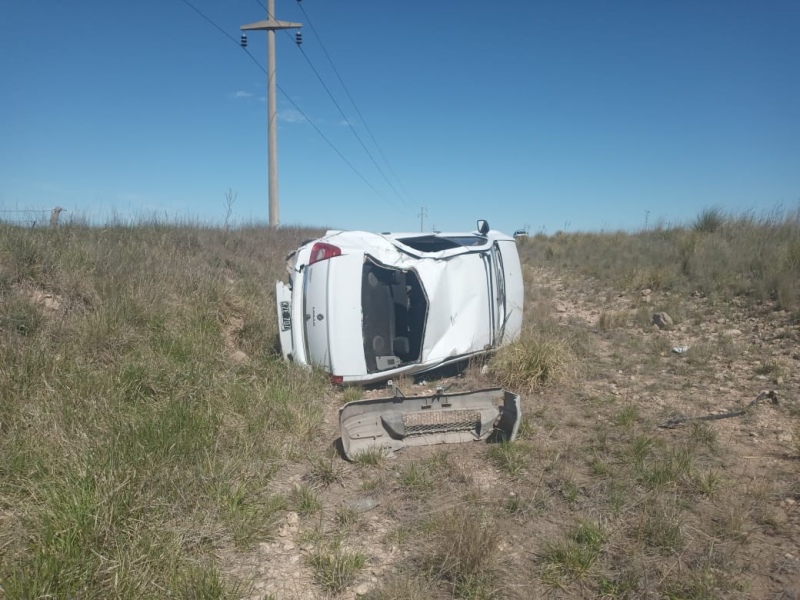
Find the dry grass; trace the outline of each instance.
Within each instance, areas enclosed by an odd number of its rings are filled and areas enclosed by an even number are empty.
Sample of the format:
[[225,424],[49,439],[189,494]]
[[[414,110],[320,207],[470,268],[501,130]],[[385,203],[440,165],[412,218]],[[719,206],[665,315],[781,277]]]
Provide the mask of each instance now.
[[[333,452],[338,405],[371,393],[357,388],[334,389],[322,374],[291,368],[278,356],[272,282],[283,275],[282,256],[314,232],[146,223],[36,230],[0,227],[0,596],[15,598],[63,597],[124,598],[302,598],[352,596],[358,588],[373,600],[396,598],[720,598],[793,597],[798,530],[800,424],[796,310],[800,283],[800,231],[797,214],[758,219],[711,212],[685,227],[660,227],[642,233],[540,235],[519,242],[526,281],[526,328],[521,339],[463,377],[446,380],[458,389],[499,384],[522,393],[524,423],[516,442],[411,449],[394,455],[369,451],[350,464]],[[691,423],[669,431],[656,426],[677,409],[692,415],[734,409],[780,378],[780,403],[731,420]],[[654,334],[648,320],[655,310],[667,310],[677,321],[674,330]],[[731,339],[718,333],[735,326],[744,333]],[[670,351],[693,335],[683,356]],[[403,380],[405,394],[420,389]],[[638,291],[652,289],[647,305]],[[581,295],[590,302],[573,312]]]
[[576,364],[576,358],[569,341],[561,331],[550,328],[527,327],[518,341],[500,350],[489,363],[489,373],[502,386],[523,392],[529,392],[540,386],[549,384],[553,385],[563,382],[572,375]]
[[[0,386],[3,407],[0,443],[0,581],[9,597],[79,597],[88,591],[92,597],[234,596],[237,582],[225,580],[215,562],[214,548],[228,543],[244,548],[273,534],[275,516],[286,507],[286,501],[268,491],[271,478],[322,431],[322,400],[328,393],[324,378],[288,367],[276,358],[272,298],[259,283],[277,278],[282,267],[280,257],[311,232],[289,229],[276,233],[257,227],[226,233],[191,225],[139,224],[98,228],[68,226],[54,230],[23,230],[0,225]],[[229,360],[232,347],[249,355],[247,365]],[[242,324],[232,334],[231,320]]]
[[618,289],[637,290],[648,288],[654,290],[694,291],[724,298],[743,294],[756,301],[776,300],[780,308],[795,310],[800,306],[800,209],[785,211],[777,209],[765,215],[730,215],[718,208],[710,208],[701,212],[690,226],[662,225],[637,233],[576,233],[532,237],[519,244],[524,263],[551,266],[614,283]]

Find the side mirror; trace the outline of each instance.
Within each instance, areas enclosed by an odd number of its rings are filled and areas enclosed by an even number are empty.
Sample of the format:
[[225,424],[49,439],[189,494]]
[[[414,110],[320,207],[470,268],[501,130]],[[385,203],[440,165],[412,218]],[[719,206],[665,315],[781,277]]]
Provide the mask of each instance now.
[[477,221],[477,230],[481,235],[486,236],[490,230],[490,227],[488,221],[482,219]]

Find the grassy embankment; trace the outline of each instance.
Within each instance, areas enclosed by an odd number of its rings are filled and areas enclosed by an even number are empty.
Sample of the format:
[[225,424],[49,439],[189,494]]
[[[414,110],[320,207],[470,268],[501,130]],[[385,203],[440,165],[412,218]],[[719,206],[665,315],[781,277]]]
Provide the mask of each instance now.
[[[771,488],[724,464],[724,443],[703,423],[667,440],[652,434],[652,415],[633,401],[578,391],[599,372],[593,337],[620,328],[651,310],[604,312],[599,332],[556,321],[548,307],[549,293],[531,278],[535,268],[545,268],[566,278],[592,278],[616,289],[670,294],[665,307],[689,320],[688,308],[675,299],[699,293],[713,305],[768,303],[796,318],[800,288],[800,218],[796,215],[773,219],[730,218],[714,210],[701,214],[692,226],[631,233],[536,236],[519,244],[527,279],[527,324],[522,340],[493,359],[487,375],[471,374],[525,393],[526,422],[520,442],[489,447],[480,459],[500,480],[493,492],[480,491],[446,448],[424,459],[390,463],[375,455],[348,466],[328,454],[334,426],[325,423],[326,410],[360,394],[332,389],[322,375],[288,367],[278,357],[272,281],[282,276],[284,254],[315,231],[244,228],[228,232],[200,227],[157,224],[95,228],[68,225],[54,230],[27,230],[0,225],[0,581],[6,597],[233,598],[248,593],[251,582],[228,577],[219,561],[220,552],[248,552],[256,543],[275,537],[278,522],[288,509],[297,512],[315,549],[305,559],[319,593],[340,592],[364,571],[367,555],[342,548],[359,544],[359,513],[326,503],[326,486],[350,479],[375,496],[394,500],[385,515],[398,527],[384,542],[410,550],[397,575],[380,580],[370,593],[373,598],[524,598],[543,591],[591,597],[747,597],[752,534],[782,526],[758,507],[774,495],[800,495],[800,489]],[[575,391],[579,415],[565,416],[541,404],[532,391]],[[419,501],[432,502],[444,495],[465,499],[454,511],[418,514]],[[511,560],[500,552],[503,533],[524,532],[526,540]],[[289,470],[307,471],[304,485],[288,491],[275,483]],[[633,354],[664,352],[658,343],[631,340]]]

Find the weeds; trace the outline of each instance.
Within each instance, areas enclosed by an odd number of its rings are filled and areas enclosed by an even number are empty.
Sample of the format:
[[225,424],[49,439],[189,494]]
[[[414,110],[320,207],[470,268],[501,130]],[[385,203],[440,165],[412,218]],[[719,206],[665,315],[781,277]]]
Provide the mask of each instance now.
[[318,512],[322,509],[322,503],[313,489],[306,485],[299,485],[294,490],[291,497],[293,506],[296,511],[301,514],[310,514]]
[[496,466],[513,478],[518,478],[523,474],[527,467],[529,462],[527,449],[523,442],[518,441],[513,443],[503,440],[501,442],[491,445],[489,451],[489,457]]
[[386,452],[383,448],[375,447],[370,447],[356,454],[353,459],[354,463],[361,466],[372,467],[379,466],[385,458]]
[[480,512],[469,509],[460,509],[451,513],[443,515],[433,524],[431,547],[425,559],[427,570],[433,577],[448,583],[458,598],[486,599],[496,597],[498,590],[496,556],[499,536],[493,522]]
[[341,483],[343,474],[343,468],[338,458],[334,453],[327,456],[318,456],[310,458],[310,470],[306,479],[315,485],[326,487],[334,483]]
[[[328,452],[334,426],[324,421],[334,403],[362,398],[360,388],[332,391],[324,375],[288,366],[276,351],[277,324],[270,282],[283,274],[282,255],[314,232],[230,227],[227,232],[193,226],[147,224],[26,231],[0,225],[0,592],[8,597],[227,598],[256,594],[238,581],[226,561],[254,552],[258,543],[276,538],[280,512],[290,509],[303,515],[290,540],[301,547],[319,594],[334,596],[362,579],[368,545],[400,546],[397,574],[383,571],[368,598],[485,598],[565,596],[604,597],[742,597],[758,592],[780,594],[771,569],[783,560],[779,542],[795,538],[796,474],[800,444],[791,341],[800,318],[773,310],[796,310],[800,291],[798,214],[772,221],[725,216],[722,225],[657,228],[642,233],[539,235],[519,244],[529,293],[525,332],[517,344],[487,362],[493,380],[522,393],[525,418],[517,442],[393,456],[376,449],[355,458],[352,468]],[[653,406],[632,381],[624,399],[596,396],[606,371],[638,366],[648,394],[669,399],[685,380],[722,362],[757,378],[786,379],[787,401],[780,406],[781,433],[795,432],[788,452],[770,436],[748,437],[729,420],[720,426],[697,421],[669,432],[652,428],[650,419],[668,404]],[[693,328],[711,316],[692,313],[695,293],[717,305],[758,309],[789,324],[776,331],[775,348],[753,351],[745,334],[736,343],[700,341],[686,356],[670,353],[679,333],[651,333],[650,317],[657,305]],[[538,259],[566,280],[580,272],[636,290],[635,300],[609,293],[596,325],[554,320],[555,290],[536,289]],[[379,509],[362,516],[346,502],[362,489],[382,500]],[[761,484],[752,485],[764,455],[776,465]],[[728,451],[731,443],[754,444],[744,462]],[[641,287],[654,289],[653,305],[637,309]],[[467,383],[486,384],[486,377],[475,367]],[[575,381],[594,389],[573,399]],[[539,577],[530,575],[530,557],[538,556]],[[303,485],[282,494],[298,474]]]
[[699,233],[713,233],[719,231],[725,224],[727,219],[723,211],[718,207],[713,207],[702,210],[695,220],[692,226],[693,230]]
[[676,552],[683,548],[685,542],[683,513],[679,508],[677,500],[674,496],[657,496],[655,500],[643,509],[640,515],[636,530],[636,536],[648,546],[658,550],[662,553],[669,553]]
[[421,494],[431,492],[435,486],[435,479],[430,466],[417,462],[410,462],[400,473],[399,482],[403,489],[410,493]]
[[604,538],[603,530],[595,523],[584,521],[577,524],[569,534],[563,540],[546,542],[544,551],[541,557],[544,567],[542,578],[545,582],[551,585],[557,585],[574,581],[586,577],[598,559]]
[[531,330],[524,332],[520,340],[500,350],[490,363],[490,372],[503,386],[520,391],[530,391],[541,385],[559,382],[566,378],[574,367],[575,356],[567,340],[559,333]]
[[638,416],[638,412],[635,406],[629,405],[624,407],[621,412],[617,415],[616,420],[616,424],[624,428],[630,428],[635,422]]
[[351,584],[366,564],[366,557],[362,552],[343,549],[340,544],[336,543],[330,548],[320,549],[310,554],[307,560],[312,571],[316,582],[326,591],[334,594],[338,594]]

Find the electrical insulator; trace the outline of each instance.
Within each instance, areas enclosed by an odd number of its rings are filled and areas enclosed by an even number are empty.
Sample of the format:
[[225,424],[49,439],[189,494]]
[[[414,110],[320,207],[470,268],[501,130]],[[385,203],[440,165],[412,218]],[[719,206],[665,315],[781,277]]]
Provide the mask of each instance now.
[[246,48],[247,46],[247,38],[246,34],[242,34],[240,40],[241,46],[242,48]]
[[302,33],[298,31],[296,34],[295,39],[296,37],[296,43],[299,47],[302,43]]

